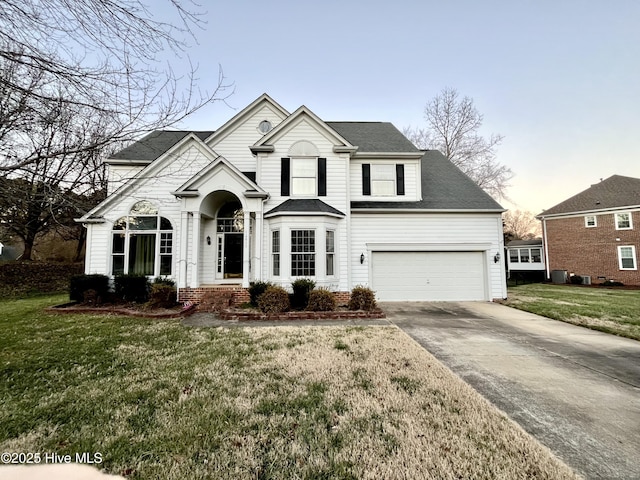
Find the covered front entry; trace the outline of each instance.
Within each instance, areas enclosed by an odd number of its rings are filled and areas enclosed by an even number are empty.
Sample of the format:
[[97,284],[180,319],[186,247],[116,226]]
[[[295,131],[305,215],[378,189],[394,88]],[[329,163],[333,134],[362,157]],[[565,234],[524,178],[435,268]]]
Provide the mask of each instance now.
[[372,286],[379,300],[384,301],[458,301],[487,300],[487,294],[484,253],[479,251],[394,251],[374,252],[372,254]]

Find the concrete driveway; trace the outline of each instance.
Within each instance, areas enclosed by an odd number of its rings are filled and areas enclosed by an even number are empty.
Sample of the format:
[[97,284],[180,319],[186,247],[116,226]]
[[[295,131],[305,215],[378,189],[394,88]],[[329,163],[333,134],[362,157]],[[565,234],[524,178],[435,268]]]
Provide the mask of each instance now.
[[390,320],[411,336],[452,370],[554,452],[577,472],[589,479],[640,479],[640,342],[594,331],[509,308],[498,304],[473,302],[411,303],[401,302],[381,305]]

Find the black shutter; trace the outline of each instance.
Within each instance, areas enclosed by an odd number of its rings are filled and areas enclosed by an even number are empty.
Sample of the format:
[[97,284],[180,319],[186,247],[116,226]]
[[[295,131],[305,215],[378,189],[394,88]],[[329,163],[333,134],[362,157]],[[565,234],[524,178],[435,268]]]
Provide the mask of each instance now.
[[290,158],[281,158],[281,196],[290,196]]
[[326,158],[318,158],[318,196],[327,196],[326,175]]
[[362,164],[362,195],[371,195],[371,191],[370,170],[370,164]]
[[405,195],[404,169],[404,165],[402,164],[396,164],[396,177],[397,191],[397,195]]

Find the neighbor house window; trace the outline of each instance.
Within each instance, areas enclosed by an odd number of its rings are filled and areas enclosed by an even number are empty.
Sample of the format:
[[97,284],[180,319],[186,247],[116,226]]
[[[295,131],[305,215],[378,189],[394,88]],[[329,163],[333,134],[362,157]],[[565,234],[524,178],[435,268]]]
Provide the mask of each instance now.
[[635,246],[619,246],[618,249],[619,266],[621,270],[636,270],[637,268]]
[[280,231],[275,229],[272,233],[272,272],[273,276],[280,276]]
[[140,201],[135,204],[130,211],[130,215],[119,219],[114,223],[112,237],[112,261],[111,270],[112,274],[137,274],[151,276],[172,275],[173,228],[170,221],[166,218],[158,215],[158,209],[149,201]]
[[315,276],[315,230],[291,230],[291,276]]
[[519,263],[519,254],[517,249],[511,249],[509,250],[509,254],[510,262],[513,263]]
[[596,217],[595,215],[588,215],[590,216],[585,216],[585,226],[588,228],[597,226],[597,222]]
[[291,158],[291,195],[312,196],[316,195],[317,175],[317,164],[318,162],[316,158]]
[[326,230],[326,276],[334,276],[335,260],[335,231],[331,230]]
[[530,250],[531,254],[531,262],[534,263],[541,263],[541,249],[539,248],[533,248]]
[[628,211],[624,213],[616,213],[615,216],[616,229],[619,230],[628,229],[632,229],[631,215]]
[[519,250],[520,254],[520,262],[525,263],[529,263],[530,256],[529,249],[521,249]]

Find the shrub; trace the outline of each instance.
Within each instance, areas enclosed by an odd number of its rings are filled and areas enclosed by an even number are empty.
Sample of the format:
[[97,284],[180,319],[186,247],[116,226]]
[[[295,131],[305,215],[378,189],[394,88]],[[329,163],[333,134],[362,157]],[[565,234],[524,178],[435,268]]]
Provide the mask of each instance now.
[[332,292],[324,288],[319,288],[321,289],[314,290],[310,292],[308,301],[307,310],[314,311],[332,311],[336,309],[336,301],[334,296]]
[[288,293],[284,288],[277,286],[269,286],[258,299],[258,305],[261,311],[268,314],[274,314],[284,312],[290,310],[290,302]]
[[154,278],[153,285],[158,285],[158,284],[170,286],[175,286],[175,281],[172,279],[168,277],[159,276],[159,277]]
[[619,286],[623,286],[625,285],[621,282],[616,281],[612,280],[607,280],[601,284],[604,286],[614,286],[612,287]]
[[151,286],[149,295],[149,299],[146,306],[150,308],[170,308],[176,305],[177,301],[177,292],[175,286],[160,282],[158,283],[154,282]]
[[261,295],[270,287],[275,285],[270,282],[265,282],[257,281],[259,282],[254,282],[249,286],[250,304],[255,307],[259,306],[258,305],[258,300]]
[[309,299],[309,295],[311,291],[315,288],[315,281],[307,278],[300,278],[292,282],[293,295],[292,296],[292,304],[293,308],[300,309],[306,309]]
[[[70,278],[69,285],[69,294],[70,300],[75,301],[83,302],[86,300],[90,303],[99,303],[103,300],[105,300],[109,290],[109,277],[105,275],[94,274],[88,275],[75,275]],[[86,293],[92,291],[89,295]]]
[[131,301],[139,303],[144,303],[148,300],[149,294],[149,282],[146,276],[135,274],[125,274],[121,275],[116,275],[114,280],[115,294],[117,298],[123,301]]
[[581,285],[583,282],[583,277],[579,275],[574,275],[570,277],[570,283],[576,285]]
[[366,287],[362,286],[357,286],[352,290],[348,306],[350,310],[365,310],[369,311],[375,309],[377,305],[376,304],[375,296],[374,292],[370,289]]

